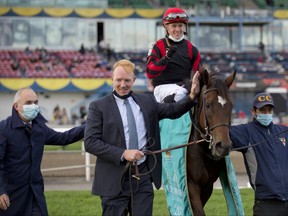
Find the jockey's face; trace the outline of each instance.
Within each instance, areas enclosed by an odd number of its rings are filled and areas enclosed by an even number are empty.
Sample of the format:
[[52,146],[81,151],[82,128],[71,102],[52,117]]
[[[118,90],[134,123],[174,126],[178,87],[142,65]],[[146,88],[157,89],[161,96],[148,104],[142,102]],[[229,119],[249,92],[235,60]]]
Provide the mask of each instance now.
[[166,29],[169,35],[170,35],[174,38],[176,39],[180,39],[183,35],[185,31],[185,24],[183,23],[169,23],[171,24],[166,24]]
[[125,70],[122,66],[118,66],[114,71],[112,76],[113,86],[114,90],[121,96],[126,95],[132,90],[133,85],[136,78],[134,74],[135,73],[125,71]]

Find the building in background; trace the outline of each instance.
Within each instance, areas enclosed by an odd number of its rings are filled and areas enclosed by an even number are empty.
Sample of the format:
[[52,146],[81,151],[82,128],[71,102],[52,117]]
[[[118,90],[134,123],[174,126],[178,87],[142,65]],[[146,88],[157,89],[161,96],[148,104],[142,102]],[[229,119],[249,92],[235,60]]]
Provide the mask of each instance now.
[[[288,31],[288,0],[268,4],[264,1],[252,0],[239,1],[207,0],[137,0],[74,0],[0,0],[0,101],[4,101],[20,87],[31,86],[41,95],[41,99],[44,103],[42,109],[44,116],[50,119],[54,105],[61,103],[61,107],[65,106],[69,116],[78,111],[79,107],[84,104],[88,106],[91,100],[103,95],[103,88],[106,92],[111,90],[109,82],[109,73],[103,76],[98,73],[104,66],[109,71],[114,60],[121,58],[127,58],[135,62],[137,71],[136,91],[149,91],[148,82],[144,74],[144,67],[147,53],[153,42],[163,36],[163,28],[161,22],[161,18],[166,8],[170,6],[178,6],[185,9],[190,16],[188,37],[190,41],[198,47],[206,64],[224,74],[236,69],[237,77],[231,91],[235,106],[235,112],[244,111],[248,116],[249,112],[245,103],[257,93],[272,87],[285,89],[286,93],[281,92],[278,102],[281,109],[280,116],[287,114],[287,99],[288,80],[287,76],[288,66],[288,42],[286,38]],[[48,70],[39,69],[43,64],[38,65],[38,72],[21,70],[21,60],[19,64],[19,69],[4,74],[15,51],[19,50],[23,67],[34,60],[28,57],[34,53],[35,49],[44,49],[48,51],[49,57],[59,57],[59,67],[47,65]],[[267,54],[264,61],[258,47],[260,41],[264,43]],[[0,114],[0,120],[12,111],[10,107],[2,107]],[[77,52],[82,44],[89,51],[82,56]],[[84,58],[86,62],[79,64],[75,58]],[[95,63],[98,58],[95,53],[100,53],[102,60]],[[112,58],[107,62],[107,48]],[[71,64],[75,59],[77,66]],[[25,56],[20,53],[25,50]],[[105,50],[101,44],[105,44]],[[51,104],[52,98],[55,104]]]

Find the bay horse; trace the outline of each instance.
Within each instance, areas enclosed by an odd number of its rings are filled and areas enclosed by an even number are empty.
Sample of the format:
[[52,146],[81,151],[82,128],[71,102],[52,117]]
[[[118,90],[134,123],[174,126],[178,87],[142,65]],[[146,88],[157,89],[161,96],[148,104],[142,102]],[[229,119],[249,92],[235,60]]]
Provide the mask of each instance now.
[[215,72],[211,72],[206,69],[201,72],[200,92],[198,98],[198,102],[192,114],[192,124],[189,141],[205,139],[205,141],[197,144],[188,146],[186,153],[186,165],[187,185],[190,203],[193,211],[193,216],[200,216],[205,215],[204,208],[212,193],[214,182],[218,179],[221,169],[225,168],[225,156],[229,155],[232,145],[229,134],[229,127],[231,122],[231,118],[233,105],[229,95],[229,88],[235,79],[236,71],[234,71],[225,79],[221,78],[219,73]]

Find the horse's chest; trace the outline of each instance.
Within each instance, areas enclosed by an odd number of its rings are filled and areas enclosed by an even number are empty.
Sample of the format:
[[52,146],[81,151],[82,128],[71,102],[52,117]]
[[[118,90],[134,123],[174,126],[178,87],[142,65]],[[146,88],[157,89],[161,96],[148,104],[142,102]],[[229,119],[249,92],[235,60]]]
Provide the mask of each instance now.
[[207,166],[205,170],[205,172],[203,172],[203,179],[206,179],[204,180],[215,182],[218,178],[220,174],[221,170],[220,166]]
[[[193,164],[193,161],[190,161],[190,166],[188,169],[191,171],[189,172],[188,170],[188,175],[191,177],[192,181],[196,182],[200,182],[204,183],[204,184],[213,182],[213,183],[217,180],[222,169],[225,168],[225,163],[224,165],[223,161],[216,161],[209,159],[211,160],[202,160],[196,161],[195,159]],[[190,172],[190,176],[189,174]]]

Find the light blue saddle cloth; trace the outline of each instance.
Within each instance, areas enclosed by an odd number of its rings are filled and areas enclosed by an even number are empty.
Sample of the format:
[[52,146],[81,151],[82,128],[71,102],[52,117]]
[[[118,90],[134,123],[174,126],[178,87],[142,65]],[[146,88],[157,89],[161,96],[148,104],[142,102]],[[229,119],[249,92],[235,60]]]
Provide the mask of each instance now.
[[[162,185],[164,189],[166,197],[168,209],[172,216],[180,215],[183,216],[192,216],[193,214],[190,205],[188,195],[186,173],[186,148],[181,148],[162,153],[162,165],[163,169],[162,174]],[[188,143],[191,123],[189,112],[175,120],[165,119],[160,121],[161,145],[162,149],[173,147],[177,145]],[[226,170],[223,170],[219,176],[225,197],[229,216],[242,216],[244,213],[239,189],[234,169],[229,156],[225,157],[226,163]]]

